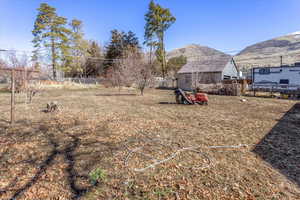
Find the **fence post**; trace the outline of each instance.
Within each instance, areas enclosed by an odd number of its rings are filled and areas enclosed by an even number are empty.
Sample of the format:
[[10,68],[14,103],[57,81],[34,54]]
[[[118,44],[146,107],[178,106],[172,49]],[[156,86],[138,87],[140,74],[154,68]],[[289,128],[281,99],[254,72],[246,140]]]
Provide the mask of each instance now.
[[11,125],[13,125],[15,121],[15,73],[13,68],[11,71]]
[[241,92],[243,96],[247,93],[246,92],[247,81],[248,80],[244,79],[242,81],[242,87]]

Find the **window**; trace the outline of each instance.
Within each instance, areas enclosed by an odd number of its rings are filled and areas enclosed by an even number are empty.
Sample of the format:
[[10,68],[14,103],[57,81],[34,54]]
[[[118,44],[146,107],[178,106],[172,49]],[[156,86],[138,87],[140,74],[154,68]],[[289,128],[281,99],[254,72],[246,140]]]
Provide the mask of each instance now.
[[259,74],[270,74],[270,68],[262,68],[260,69],[259,70]]
[[231,78],[231,77],[226,75],[224,75],[223,79],[226,80],[232,79]]
[[283,84],[289,84],[289,79],[280,79],[280,82],[278,83]]

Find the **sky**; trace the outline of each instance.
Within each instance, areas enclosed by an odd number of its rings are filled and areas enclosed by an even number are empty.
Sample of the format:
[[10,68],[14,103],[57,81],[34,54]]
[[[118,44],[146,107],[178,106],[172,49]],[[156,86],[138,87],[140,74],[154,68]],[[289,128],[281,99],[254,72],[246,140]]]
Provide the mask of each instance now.
[[[170,50],[192,44],[198,44],[211,47],[226,52],[231,53],[236,52],[252,44],[300,30],[300,0],[155,0],[164,7],[169,8],[177,20],[166,33],[166,49]],[[103,47],[109,40],[111,29],[116,29],[126,31],[130,30],[136,33],[142,44],[144,32],[144,15],[147,11],[149,0],[43,0],[0,0],[0,49],[32,50],[32,46],[31,41],[33,37],[31,33],[36,16],[39,4],[45,2],[56,8],[58,15],[66,17],[70,20],[74,18],[82,20],[84,24],[85,38],[98,41]]]

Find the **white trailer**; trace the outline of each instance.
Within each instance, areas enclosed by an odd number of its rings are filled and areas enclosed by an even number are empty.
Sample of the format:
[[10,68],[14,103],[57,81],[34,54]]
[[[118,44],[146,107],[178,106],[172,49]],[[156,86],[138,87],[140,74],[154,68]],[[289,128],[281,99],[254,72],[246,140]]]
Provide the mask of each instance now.
[[300,94],[300,63],[295,63],[295,65],[289,66],[289,65],[277,67],[259,68],[253,68],[252,71],[252,89],[256,91],[262,91],[279,92],[289,94]]

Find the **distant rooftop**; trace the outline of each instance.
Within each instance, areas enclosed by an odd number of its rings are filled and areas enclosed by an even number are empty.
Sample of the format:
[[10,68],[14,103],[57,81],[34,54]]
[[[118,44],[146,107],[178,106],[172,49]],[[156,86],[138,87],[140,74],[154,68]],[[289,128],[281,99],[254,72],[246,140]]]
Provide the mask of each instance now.
[[230,56],[225,55],[223,56],[213,56],[210,58],[203,59],[195,61],[190,61],[179,70],[178,73],[184,73],[203,72],[222,72],[228,63],[229,62],[231,61],[232,57]]

